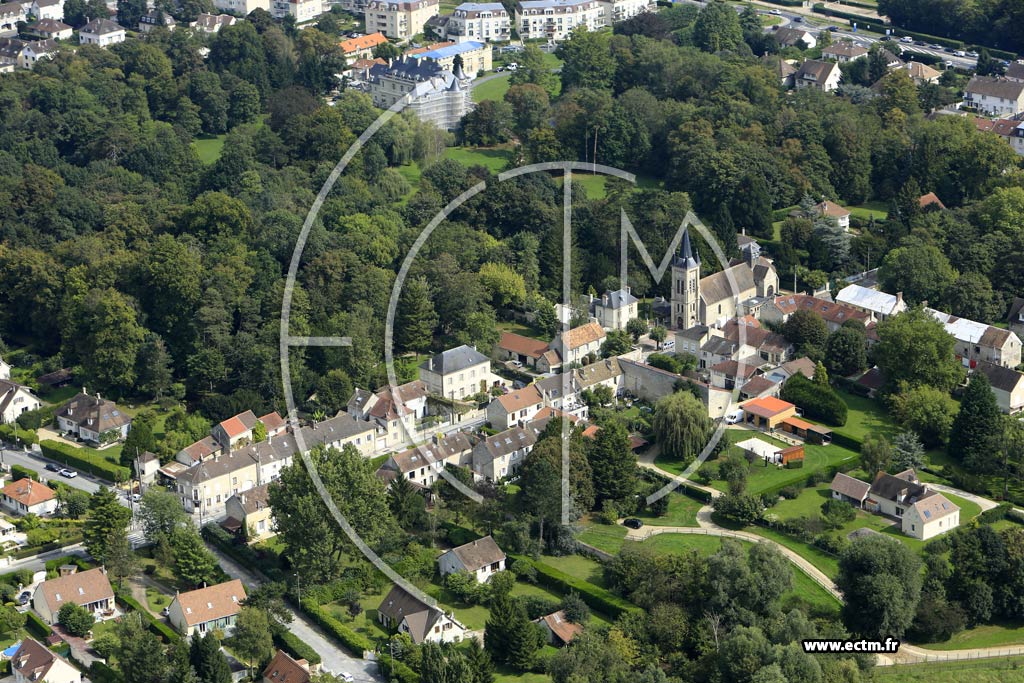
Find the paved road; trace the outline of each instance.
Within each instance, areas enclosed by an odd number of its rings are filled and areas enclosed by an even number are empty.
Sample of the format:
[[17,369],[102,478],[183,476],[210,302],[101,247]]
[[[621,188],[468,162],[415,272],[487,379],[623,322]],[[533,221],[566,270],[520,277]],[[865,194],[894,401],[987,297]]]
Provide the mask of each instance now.
[[83,544],[79,543],[73,545],[67,546],[30,557],[12,562],[8,565],[0,567],[0,571],[7,573],[17,571],[23,569],[28,569],[34,571],[45,569],[45,563],[50,560],[70,555],[78,555],[84,557],[88,557]]
[[[353,657],[335,645],[314,625],[304,616],[293,611],[293,619],[289,626],[289,630],[315,650],[322,658],[322,668],[333,673],[347,672],[352,675],[356,681],[378,683],[383,680],[378,673],[378,665],[374,662]],[[246,584],[259,586],[265,579],[235,562],[213,546],[208,546],[218,559],[221,566],[230,577],[240,579]]]

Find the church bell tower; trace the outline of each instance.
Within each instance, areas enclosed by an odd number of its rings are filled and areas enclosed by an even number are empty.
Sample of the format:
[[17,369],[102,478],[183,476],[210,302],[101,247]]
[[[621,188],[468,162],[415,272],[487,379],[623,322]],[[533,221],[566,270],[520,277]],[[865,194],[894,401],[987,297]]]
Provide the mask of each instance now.
[[679,254],[673,260],[671,266],[672,279],[671,306],[671,328],[685,330],[700,323],[699,314],[700,284],[700,255],[692,249],[688,228],[684,232]]

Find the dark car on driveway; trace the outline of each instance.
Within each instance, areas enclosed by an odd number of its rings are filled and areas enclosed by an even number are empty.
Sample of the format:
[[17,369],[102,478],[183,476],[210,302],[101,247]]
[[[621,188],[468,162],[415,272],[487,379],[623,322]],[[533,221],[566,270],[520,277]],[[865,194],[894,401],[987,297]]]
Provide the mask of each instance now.
[[633,529],[637,529],[642,528],[643,524],[642,520],[635,518],[627,518],[623,520],[623,525],[629,528]]

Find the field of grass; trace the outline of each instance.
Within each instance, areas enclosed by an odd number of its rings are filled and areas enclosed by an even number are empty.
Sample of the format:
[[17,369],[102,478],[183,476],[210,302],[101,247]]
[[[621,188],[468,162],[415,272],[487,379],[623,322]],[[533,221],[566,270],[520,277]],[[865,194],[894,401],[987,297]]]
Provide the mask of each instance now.
[[551,683],[551,678],[546,674],[534,673],[530,672],[524,673],[518,673],[504,666],[496,667],[494,678],[494,683]]
[[509,79],[512,73],[502,73],[491,79],[478,85],[473,86],[471,94],[474,102],[480,102],[486,100],[501,100],[510,87]]
[[886,202],[873,201],[867,202],[861,205],[846,207],[851,213],[855,217],[865,220],[869,220],[873,218],[877,221],[883,221],[887,218],[888,212],[888,206]]
[[[763,461],[756,461],[750,466],[747,481],[747,490],[755,495],[774,488],[804,481],[813,472],[856,460],[859,454],[833,444],[825,446],[805,444],[805,462],[802,468],[789,469],[770,464],[766,466]],[[735,430],[727,434],[732,444],[755,436],[754,432]],[[758,433],[755,437],[779,447],[785,447],[787,444]],[[719,490],[728,491],[728,484],[723,480],[713,480],[710,485]],[[741,452],[735,445],[730,445],[720,460],[731,454]],[[662,466],[659,459],[657,463]],[[676,465],[677,470],[682,470]]]
[[202,162],[207,165],[212,164],[219,159],[227,135],[219,135],[215,136],[209,135],[203,135],[197,137],[192,143],[198,154]]
[[511,153],[509,149],[503,148],[479,148],[453,147],[446,150],[444,154],[445,158],[453,159],[468,167],[478,165],[484,166],[494,173],[498,173],[506,168]]
[[660,517],[654,515],[646,511],[635,516],[644,521],[645,524],[653,526],[669,526],[692,527],[698,526],[697,519],[697,513],[704,503],[683,494],[674,492],[669,494],[669,507],[667,515]]
[[499,321],[496,326],[499,332],[508,332],[537,339],[546,339],[546,336],[537,329],[529,325],[517,322],[507,321]]
[[172,596],[167,595],[152,587],[146,587],[146,600],[148,609],[155,614],[160,614],[160,612],[172,602]]
[[811,563],[826,575],[833,579],[838,575],[838,557],[827,553],[817,548],[772,529],[753,525],[746,530],[759,536],[773,540],[795,552]]
[[608,525],[593,523],[585,526],[582,532],[577,535],[578,540],[606,552],[614,554],[621,549],[627,532],[626,528],[619,525]]
[[907,665],[884,667],[877,667],[872,670],[872,680],[878,683],[1005,683],[1024,680],[1024,658],[1017,657],[1005,659],[995,658],[960,662]]
[[831,427],[833,432],[845,435],[862,441],[869,433],[889,437],[900,431],[885,409],[878,401],[864,397],[859,396],[837,389],[838,394],[848,406],[847,423],[841,427]]
[[922,645],[928,649],[941,650],[950,650],[1018,646],[1024,643],[1024,622],[1008,622],[1004,623],[980,625],[974,628],[962,631],[945,642]]
[[541,558],[542,562],[559,570],[569,575],[601,587],[606,587],[602,564],[597,560],[581,555],[568,555],[566,556],[545,556]]
[[[613,176],[577,172],[573,176],[573,182],[582,187],[588,200],[604,199],[607,195],[607,180]],[[636,179],[636,187],[654,189],[662,187],[662,182],[650,176],[638,175]],[[556,182],[561,186],[562,178],[556,178]]]

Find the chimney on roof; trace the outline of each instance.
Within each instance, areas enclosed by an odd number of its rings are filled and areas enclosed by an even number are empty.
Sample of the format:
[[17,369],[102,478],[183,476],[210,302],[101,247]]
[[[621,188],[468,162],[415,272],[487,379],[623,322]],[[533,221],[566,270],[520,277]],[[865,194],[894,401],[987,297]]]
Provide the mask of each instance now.
[[896,293],[896,296],[897,304],[901,303],[903,300],[903,292],[901,291]]

